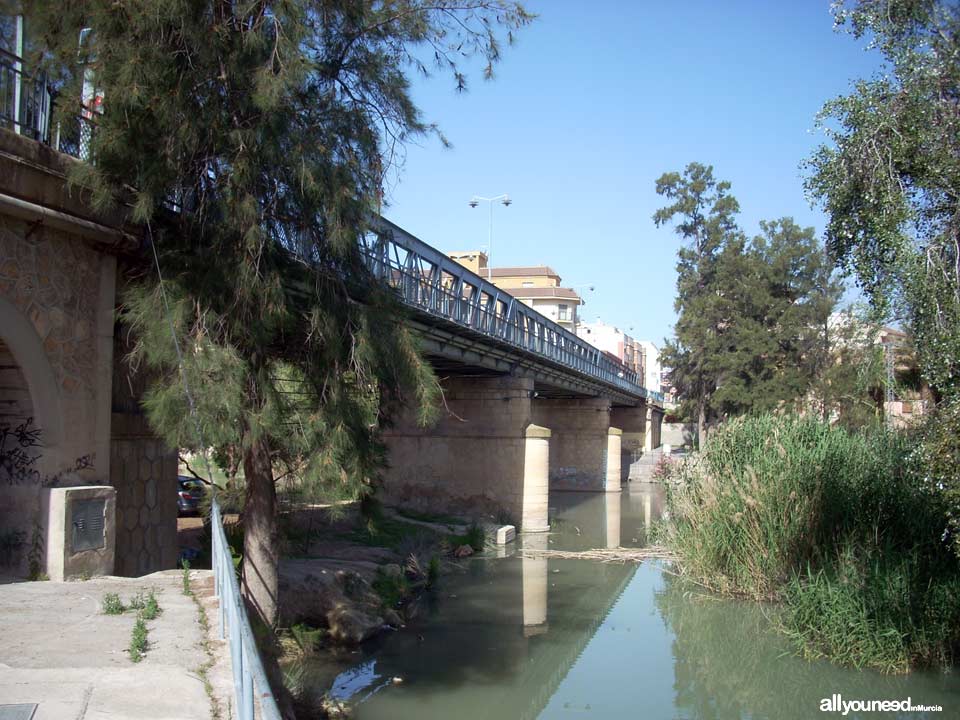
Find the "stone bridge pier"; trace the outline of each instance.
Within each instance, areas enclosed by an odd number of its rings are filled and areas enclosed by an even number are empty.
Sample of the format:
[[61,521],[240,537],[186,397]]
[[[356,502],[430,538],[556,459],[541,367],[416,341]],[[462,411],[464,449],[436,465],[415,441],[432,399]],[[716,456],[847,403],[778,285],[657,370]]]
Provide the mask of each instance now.
[[440,419],[431,427],[419,427],[412,412],[406,411],[384,432],[389,466],[384,472],[383,499],[389,503],[430,512],[472,512],[512,523],[527,532],[547,531],[548,527],[548,464],[550,460],[551,431],[532,422],[533,379],[506,376],[502,377],[456,377],[443,380],[444,402]]
[[565,490],[620,492],[621,475],[621,429],[611,425],[611,405],[610,400],[599,398],[565,399],[537,398],[533,401],[533,420],[538,425],[551,428],[549,467],[550,489]]

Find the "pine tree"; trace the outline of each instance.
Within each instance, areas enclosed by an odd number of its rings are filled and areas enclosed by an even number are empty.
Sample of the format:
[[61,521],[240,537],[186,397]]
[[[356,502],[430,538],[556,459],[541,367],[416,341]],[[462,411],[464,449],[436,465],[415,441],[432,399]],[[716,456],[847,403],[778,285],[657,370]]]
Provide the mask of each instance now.
[[696,416],[701,444],[705,444],[710,426],[724,418],[750,413],[800,407],[809,401],[809,393],[823,367],[825,333],[829,317],[840,295],[840,287],[832,278],[832,267],[811,228],[799,228],[790,217],[761,223],[761,234],[748,241],[734,219],[740,207],[729,191],[731,184],[714,180],[711,167],[693,163],[682,174],[668,173],[658,180],[657,191],[674,202],[653,216],[658,225],[680,218],[675,229],[689,244],[679,249],[675,337],[666,343],[662,357],[688,413]]
[[671,369],[671,378],[681,398],[689,405],[697,421],[699,443],[706,444],[708,424],[711,419],[711,400],[717,388],[720,371],[717,361],[722,351],[720,335],[723,320],[718,302],[717,265],[721,251],[731,236],[737,237],[740,233],[735,221],[739,206],[735,198],[729,194],[730,183],[715,181],[712,167],[691,162],[682,174],[674,172],[664,174],[656,181],[656,192],[673,202],[655,213],[654,222],[658,227],[679,217],[675,232],[689,244],[678,250],[676,310],[678,314],[674,339],[667,341],[661,355],[661,362]]
[[[152,424],[173,447],[232,449],[241,454],[245,480],[243,589],[251,608],[268,625],[276,619],[278,550],[275,479],[284,472],[351,496],[375,476],[384,456],[375,432],[383,411],[400,402],[415,402],[427,413],[438,386],[401,320],[402,312],[390,291],[378,286],[364,265],[358,243],[382,194],[384,175],[398,145],[431,131],[411,99],[408,72],[436,67],[452,73],[457,89],[464,89],[463,58],[482,56],[488,78],[500,56],[500,39],[532,19],[518,3],[501,0],[248,0],[145,0],[141,2],[34,0],[22,8],[50,74],[62,83],[60,98],[80,98],[83,79],[92,77],[105,100],[90,147],[91,163],[77,164],[69,179],[90,189],[95,206],[104,212],[128,203],[131,219],[145,225],[148,252],[157,251],[165,283],[148,267],[126,296],[124,316],[138,342],[133,356],[157,374],[145,403]],[[61,100],[61,122],[66,124],[78,109]],[[92,28],[79,56],[77,43],[83,28]],[[193,409],[184,393],[184,382],[191,388]],[[171,342],[171,323],[180,349]]]

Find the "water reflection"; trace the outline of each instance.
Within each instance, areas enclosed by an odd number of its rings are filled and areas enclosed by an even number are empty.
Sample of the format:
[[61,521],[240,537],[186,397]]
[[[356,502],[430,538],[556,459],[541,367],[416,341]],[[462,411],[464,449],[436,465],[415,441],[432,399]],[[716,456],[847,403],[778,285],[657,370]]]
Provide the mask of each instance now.
[[[683,718],[689,720],[799,719],[819,716],[819,699],[838,692],[850,699],[897,699],[909,696],[916,702],[941,703],[946,718],[960,706],[956,680],[948,676],[919,674],[899,679],[839,669],[826,663],[808,663],[792,656],[760,607],[717,600],[681,583],[666,566],[617,564],[526,557],[507,551],[502,558],[495,551],[466,563],[463,571],[445,576],[438,592],[420,599],[421,615],[404,628],[352,653],[317,660],[310,682],[356,704],[353,717],[363,720],[404,718],[474,720],[602,718]],[[621,495],[564,493],[551,497],[551,533],[522,536],[521,541],[540,549],[579,549],[642,543],[663,508],[663,493],[657,486],[632,484]]]
[[[699,720],[752,719],[799,719],[819,716],[820,700],[838,692],[847,700],[900,700],[910,697],[915,704],[940,704],[944,713],[911,713],[908,717],[954,717],[960,705],[960,684],[952,674],[919,673],[903,676],[884,676],[873,672],[840,668],[825,661],[807,662],[794,656],[785,639],[771,629],[773,608],[719,599],[701,592],[675,577],[664,575],[662,586],[655,594],[655,603],[671,634],[674,660],[674,704],[683,717]],[[869,717],[891,717],[897,714],[869,713]],[[860,717],[853,712],[847,717]]]

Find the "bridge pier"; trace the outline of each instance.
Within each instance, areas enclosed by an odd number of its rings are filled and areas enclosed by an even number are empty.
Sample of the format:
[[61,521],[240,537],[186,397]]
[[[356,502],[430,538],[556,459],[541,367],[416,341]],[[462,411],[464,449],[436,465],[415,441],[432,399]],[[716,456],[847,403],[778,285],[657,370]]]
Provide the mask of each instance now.
[[616,407],[611,409],[611,424],[622,429],[623,433],[621,441],[621,480],[626,481],[634,479],[638,476],[638,472],[634,466],[640,459],[644,451],[647,433],[647,429],[651,426],[647,420],[650,410],[647,403],[643,401],[640,405],[633,407]]
[[431,427],[418,427],[412,412],[406,412],[383,434],[388,450],[388,467],[384,473],[383,497],[386,502],[423,511],[463,513],[465,509],[487,516],[500,517],[505,514],[524,532],[548,531],[548,475],[550,430],[533,424],[531,417],[532,378],[505,377],[456,377],[443,380],[444,406],[440,419]]
[[533,401],[533,417],[535,424],[551,428],[549,467],[550,489],[567,490],[620,492],[620,456],[621,430],[610,425],[610,400],[601,398],[565,399],[538,398]]

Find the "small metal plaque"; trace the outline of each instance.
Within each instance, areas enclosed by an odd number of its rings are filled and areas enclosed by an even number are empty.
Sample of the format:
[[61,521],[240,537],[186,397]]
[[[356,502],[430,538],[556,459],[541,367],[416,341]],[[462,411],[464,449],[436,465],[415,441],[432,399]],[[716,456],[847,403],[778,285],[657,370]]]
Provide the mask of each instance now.
[[71,547],[73,552],[77,552],[105,547],[105,513],[106,499],[93,499],[91,500],[74,500],[71,505],[72,539]]

